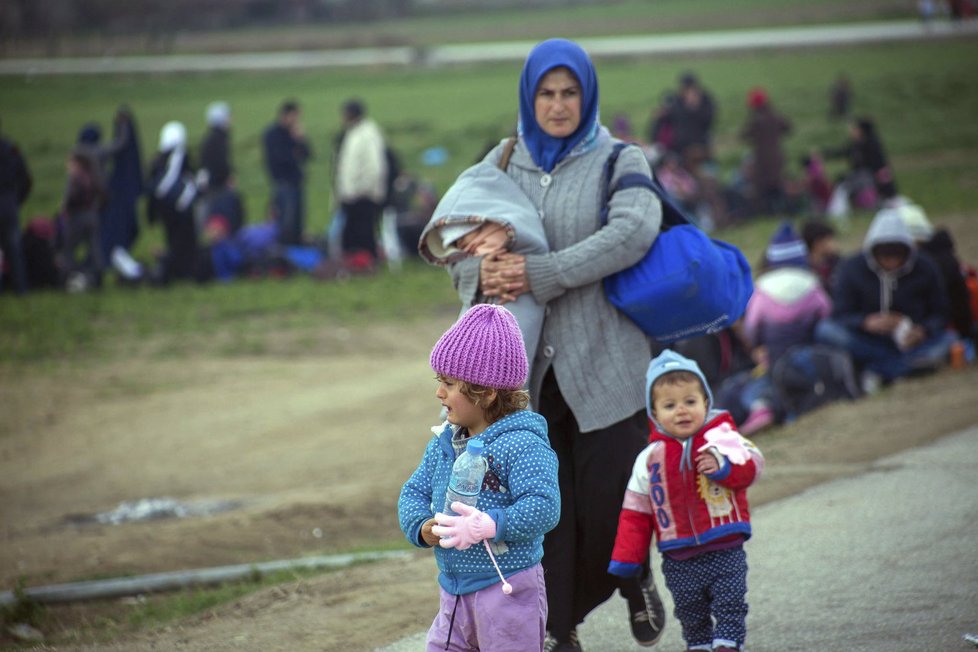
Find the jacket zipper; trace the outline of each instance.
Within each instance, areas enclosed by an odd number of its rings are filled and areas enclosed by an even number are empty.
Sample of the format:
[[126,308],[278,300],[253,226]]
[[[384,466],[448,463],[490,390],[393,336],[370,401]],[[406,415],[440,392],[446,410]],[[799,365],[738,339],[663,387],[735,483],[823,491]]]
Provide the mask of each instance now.
[[[695,525],[692,506],[692,500],[690,500],[690,492],[695,496],[695,491],[689,492],[689,483],[686,481],[688,474],[692,473],[695,486],[696,474],[695,470],[691,469],[688,471],[683,470],[683,486],[686,493],[686,509],[689,522],[689,526],[697,546],[700,542],[698,532]],[[682,444],[683,448],[683,452],[685,452],[687,445],[692,443],[692,438],[684,440]]]

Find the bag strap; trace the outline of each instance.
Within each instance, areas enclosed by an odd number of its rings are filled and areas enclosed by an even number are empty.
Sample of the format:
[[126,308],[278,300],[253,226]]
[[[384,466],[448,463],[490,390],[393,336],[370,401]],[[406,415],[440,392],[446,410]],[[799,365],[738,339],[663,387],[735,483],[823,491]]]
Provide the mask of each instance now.
[[615,165],[622,150],[630,144],[626,143],[616,143],[605,164],[604,189],[604,200],[600,214],[602,226],[607,223],[610,199],[616,191],[635,187],[643,187],[654,193],[662,204],[662,231],[674,226],[696,223],[688,217],[678,203],[653,176],[647,176],[641,173],[627,173],[621,176],[616,183],[612,186]]
[[515,148],[517,140],[517,136],[512,136],[507,140],[502,152],[498,165],[501,170],[506,171],[511,157]]

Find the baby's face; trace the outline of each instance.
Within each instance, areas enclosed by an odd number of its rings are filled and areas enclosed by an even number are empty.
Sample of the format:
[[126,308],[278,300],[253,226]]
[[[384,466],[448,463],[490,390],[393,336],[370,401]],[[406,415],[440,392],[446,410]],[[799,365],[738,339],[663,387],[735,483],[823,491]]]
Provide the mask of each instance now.
[[656,386],[653,393],[653,416],[667,433],[679,439],[686,439],[694,435],[704,424],[707,412],[707,404],[702,387],[699,382],[684,381]]

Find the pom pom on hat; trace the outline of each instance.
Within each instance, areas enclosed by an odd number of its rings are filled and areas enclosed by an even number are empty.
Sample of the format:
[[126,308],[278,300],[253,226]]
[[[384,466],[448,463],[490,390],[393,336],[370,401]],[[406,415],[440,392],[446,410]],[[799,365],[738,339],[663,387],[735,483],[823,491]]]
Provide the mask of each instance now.
[[525,347],[519,327],[514,316],[505,307],[489,304],[477,304],[464,313],[460,319],[442,335],[432,350],[430,361],[432,369],[440,375],[455,378],[469,383],[497,389],[520,389],[526,381],[528,369]]
[[804,241],[796,233],[790,222],[783,222],[774,234],[765,252],[765,261],[768,267],[772,268],[789,266],[802,267],[808,267],[807,257],[808,251]]

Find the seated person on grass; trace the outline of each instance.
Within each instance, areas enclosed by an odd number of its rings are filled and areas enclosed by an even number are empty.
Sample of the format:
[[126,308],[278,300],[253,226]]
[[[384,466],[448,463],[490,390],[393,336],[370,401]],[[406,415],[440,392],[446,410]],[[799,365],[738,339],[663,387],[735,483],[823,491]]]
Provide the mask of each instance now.
[[875,217],[869,228],[861,252],[841,262],[835,281],[833,296],[834,307],[831,317],[820,322],[816,328],[816,340],[847,350],[862,373],[863,390],[872,394],[880,385],[911,374],[934,370],[945,363],[954,335],[948,331],[948,299],[941,274],[929,258],[918,255],[917,247],[906,224],[894,209],[883,209]]

